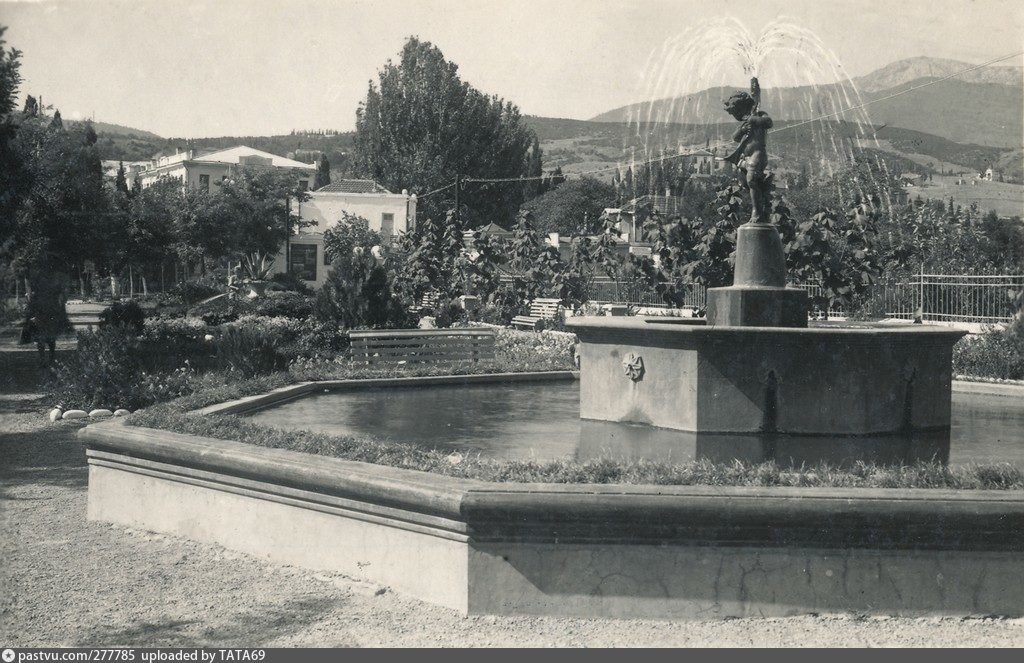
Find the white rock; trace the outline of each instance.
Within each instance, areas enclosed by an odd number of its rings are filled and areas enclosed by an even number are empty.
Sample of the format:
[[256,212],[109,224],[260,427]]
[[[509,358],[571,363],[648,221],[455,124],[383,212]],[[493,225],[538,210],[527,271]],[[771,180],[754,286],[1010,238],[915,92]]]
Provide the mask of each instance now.
[[113,412],[108,409],[101,408],[99,409],[95,409],[89,412],[89,417],[95,419],[111,417],[113,416]]
[[73,419],[81,419],[89,417],[88,413],[83,410],[72,409],[74,410],[69,410],[63,413],[62,419],[66,420]]
[[54,422],[61,419],[63,412],[62,408],[56,407],[49,412],[49,421]]
[[126,416],[130,414],[130,411],[126,409],[122,408],[121,408],[114,411],[113,414],[115,417],[119,417]]

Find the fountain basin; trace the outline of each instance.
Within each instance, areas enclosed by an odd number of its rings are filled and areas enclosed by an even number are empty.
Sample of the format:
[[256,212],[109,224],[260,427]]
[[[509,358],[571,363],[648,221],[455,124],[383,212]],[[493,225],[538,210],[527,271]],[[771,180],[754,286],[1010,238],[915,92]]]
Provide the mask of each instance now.
[[824,439],[844,436],[895,437],[948,435],[950,424],[952,347],[965,332],[931,327],[832,325],[803,328],[725,327],[667,323],[656,319],[584,317],[567,321],[580,338],[581,385],[580,414],[585,419],[638,423],[704,435],[710,446],[717,435],[754,439],[782,435]]
[[214,543],[280,563],[347,574],[467,614],[530,614],[617,617],[706,618],[733,616],[776,616],[843,611],[903,615],[1021,615],[1024,604],[1024,498],[1011,491],[976,491],[489,483],[133,426],[113,419],[83,428],[89,464],[88,518]]

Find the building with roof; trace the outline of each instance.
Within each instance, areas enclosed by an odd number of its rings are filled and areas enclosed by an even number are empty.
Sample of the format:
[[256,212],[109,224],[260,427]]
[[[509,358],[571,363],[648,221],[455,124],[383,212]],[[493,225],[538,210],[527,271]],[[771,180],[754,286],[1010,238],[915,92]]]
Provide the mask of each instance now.
[[298,206],[298,214],[308,225],[292,238],[287,254],[279,255],[275,263],[275,271],[284,272],[287,263],[290,272],[316,288],[325,281],[330,262],[324,250],[324,231],[352,217],[360,217],[366,220],[370,229],[379,232],[387,243],[400,234],[410,231],[415,227],[417,197],[406,190],[396,194],[372,180],[352,179],[340,179],[311,192],[309,199]]
[[[298,176],[300,186],[309,187],[315,177],[316,166],[245,146],[240,146],[199,154],[192,150],[179,151],[175,154],[154,159],[134,173],[143,189],[165,178],[177,179],[184,185],[214,193],[219,184],[239,168],[274,168],[293,172]],[[129,183],[135,178],[130,176]]]

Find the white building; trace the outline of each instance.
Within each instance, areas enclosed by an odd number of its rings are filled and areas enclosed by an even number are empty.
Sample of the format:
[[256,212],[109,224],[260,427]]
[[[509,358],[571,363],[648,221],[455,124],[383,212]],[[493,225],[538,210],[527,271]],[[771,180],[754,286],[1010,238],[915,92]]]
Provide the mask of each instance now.
[[398,235],[413,229],[415,224],[417,197],[405,191],[399,194],[392,193],[372,180],[337,180],[310,193],[310,198],[299,206],[298,212],[303,221],[315,223],[304,228],[291,239],[287,258],[283,253],[277,257],[274,268],[277,273],[285,272],[286,260],[290,265],[290,272],[313,286],[318,287],[325,281],[330,262],[324,251],[323,234],[329,228],[343,221],[346,214],[366,219],[370,229],[382,234],[386,242]]
[[275,168],[294,172],[298,176],[300,186],[309,187],[315,177],[316,166],[283,157],[245,146],[238,146],[199,155],[190,150],[152,160],[148,165],[131,174],[128,179],[130,184],[136,175],[145,189],[163,178],[177,179],[184,185],[212,192],[238,168]]

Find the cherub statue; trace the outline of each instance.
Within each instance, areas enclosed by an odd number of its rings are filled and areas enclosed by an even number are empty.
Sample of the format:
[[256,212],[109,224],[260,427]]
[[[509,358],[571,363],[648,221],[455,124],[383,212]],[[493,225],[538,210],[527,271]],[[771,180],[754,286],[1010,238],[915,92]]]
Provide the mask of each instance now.
[[750,190],[752,205],[751,223],[767,223],[768,187],[765,171],[767,163],[767,132],[774,124],[766,112],[758,110],[760,99],[760,89],[758,81],[755,76],[751,81],[751,92],[737,92],[724,102],[725,111],[742,122],[732,137],[739,145],[736,150],[724,159],[734,164],[742,172],[741,183]]

